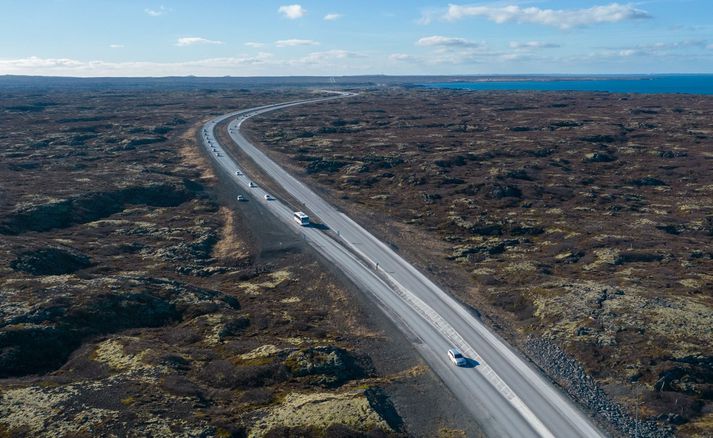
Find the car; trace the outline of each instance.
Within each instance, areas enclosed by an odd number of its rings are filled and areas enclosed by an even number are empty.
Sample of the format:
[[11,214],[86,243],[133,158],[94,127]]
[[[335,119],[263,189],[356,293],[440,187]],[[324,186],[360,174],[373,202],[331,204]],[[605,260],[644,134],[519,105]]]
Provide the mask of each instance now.
[[236,176],[241,176],[242,174],[242,172],[238,170],[236,170],[235,173]]
[[252,188],[256,188],[257,186],[254,182],[250,181],[252,182],[249,182],[249,187]]
[[465,366],[467,362],[465,358],[460,351],[456,348],[453,348],[448,350],[448,356],[451,361],[455,365],[461,367],[461,366]]
[[236,200],[240,202],[246,201],[246,198],[242,195],[237,195]]
[[264,197],[265,200],[268,201],[274,200],[276,198],[274,198],[270,195],[269,194],[265,194]]

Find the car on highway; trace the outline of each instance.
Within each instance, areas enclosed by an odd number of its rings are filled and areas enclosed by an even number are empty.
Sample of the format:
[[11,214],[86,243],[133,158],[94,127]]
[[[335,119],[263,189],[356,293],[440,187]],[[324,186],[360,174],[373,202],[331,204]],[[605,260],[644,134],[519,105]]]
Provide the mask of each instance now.
[[467,362],[465,358],[460,351],[456,348],[453,348],[448,350],[448,356],[451,362],[455,365],[461,367],[461,366],[465,366]]
[[264,197],[265,200],[268,201],[274,200],[275,198],[268,194],[265,194]]
[[257,188],[257,186],[254,182],[250,181],[252,182],[249,182],[249,187],[252,188]]
[[295,211],[292,218],[302,226],[308,226],[310,225],[310,221],[309,216],[304,213],[300,211],[296,212]]
[[246,198],[242,195],[237,195],[236,200],[240,202],[246,201]]
[[241,176],[242,174],[242,172],[238,170],[236,170],[235,173],[236,176]]

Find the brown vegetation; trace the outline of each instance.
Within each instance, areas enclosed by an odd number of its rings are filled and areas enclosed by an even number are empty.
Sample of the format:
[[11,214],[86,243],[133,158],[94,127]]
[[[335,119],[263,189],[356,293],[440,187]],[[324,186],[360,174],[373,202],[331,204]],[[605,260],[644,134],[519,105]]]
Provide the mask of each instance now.
[[[377,373],[370,358],[372,350],[386,349],[388,342],[367,320],[352,296],[316,263],[296,239],[285,248],[273,248],[260,233],[270,231],[266,222],[251,232],[244,216],[218,204],[220,188],[207,160],[197,152],[194,127],[208,116],[268,102],[294,99],[307,92],[235,91],[78,91],[43,92],[41,106],[32,92],[9,92],[2,95],[0,140],[0,436],[98,436],[102,435],[171,436],[340,436],[402,436],[404,429],[389,397],[372,379]],[[421,381],[419,376],[393,376],[402,383]],[[398,372],[414,363],[387,365]],[[290,243],[291,235],[279,236]]]
[[712,174],[713,98],[704,96],[625,95],[601,93],[476,92],[392,89],[365,93],[351,99],[269,113],[248,122],[248,128],[273,156],[297,175],[322,189],[337,203],[375,231],[453,291],[463,301],[479,309],[502,333],[516,341],[531,333],[552,340],[576,357],[611,396],[631,408],[632,393],[641,394],[645,415],[674,428],[685,434],[710,433],[711,387],[710,361],[713,356],[713,182]]

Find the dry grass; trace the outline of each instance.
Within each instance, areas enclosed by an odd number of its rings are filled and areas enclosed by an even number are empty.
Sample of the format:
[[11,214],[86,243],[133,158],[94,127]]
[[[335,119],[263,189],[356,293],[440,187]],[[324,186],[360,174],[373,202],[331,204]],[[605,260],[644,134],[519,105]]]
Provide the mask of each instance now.
[[234,214],[228,207],[221,207],[218,213],[222,220],[221,221],[223,225],[220,231],[220,239],[215,245],[213,249],[213,257],[225,259],[241,259],[250,255],[244,243],[238,236],[235,231],[235,219]]
[[196,141],[198,131],[202,125],[198,125],[186,131],[179,139],[181,145],[179,149],[183,164],[188,167],[196,169],[200,172],[200,179],[203,183],[213,185],[217,183],[217,178],[210,164],[204,155],[202,155]]

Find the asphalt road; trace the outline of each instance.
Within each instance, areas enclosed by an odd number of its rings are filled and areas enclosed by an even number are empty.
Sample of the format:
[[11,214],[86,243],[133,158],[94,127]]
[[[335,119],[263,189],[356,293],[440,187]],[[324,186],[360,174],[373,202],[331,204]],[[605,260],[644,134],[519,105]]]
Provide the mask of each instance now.
[[[327,202],[284,170],[248,141],[240,132],[240,125],[248,118],[264,112],[300,105],[350,97],[351,93],[342,93],[336,96],[291,102],[248,109],[217,117],[206,124],[201,133],[203,144],[212,155],[216,163],[229,172],[241,188],[291,228],[327,259],[331,261],[365,292],[370,293],[379,307],[397,323],[432,369],[463,404],[489,437],[598,437],[604,435],[590,421],[588,417],[545,378],[460,304],[382,242]],[[228,125],[229,134],[237,146],[292,197],[303,204],[297,208],[279,200],[264,200],[265,190],[260,187],[249,187],[250,179],[217,141],[213,133],[217,124],[227,119],[232,119]],[[330,230],[303,226],[293,220],[293,212],[304,207]],[[468,359],[468,366],[459,368],[452,365],[445,354],[450,347],[458,347]]]

